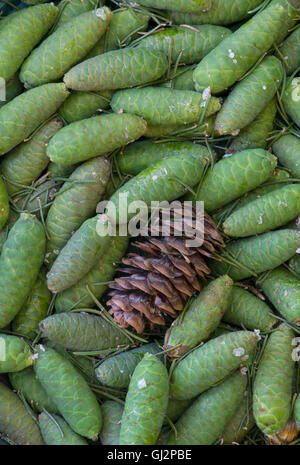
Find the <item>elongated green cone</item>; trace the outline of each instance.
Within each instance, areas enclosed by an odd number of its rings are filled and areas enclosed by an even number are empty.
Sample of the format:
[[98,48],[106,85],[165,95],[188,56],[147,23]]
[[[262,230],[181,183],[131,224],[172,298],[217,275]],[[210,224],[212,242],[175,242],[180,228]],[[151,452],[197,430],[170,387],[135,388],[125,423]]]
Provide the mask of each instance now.
[[227,273],[233,280],[239,280],[254,276],[265,271],[272,270],[285,262],[295,255],[296,251],[300,246],[300,233],[297,231],[286,229],[268,232],[261,235],[234,241],[229,243],[226,248],[226,259],[231,263],[209,261],[209,265],[213,272],[221,275]]
[[29,90],[18,96],[4,106],[0,110],[0,154],[4,154],[16,146],[26,138],[45,121],[52,115],[68,96],[69,93],[63,83],[57,83],[53,84],[47,84],[34,89]]
[[237,200],[233,201],[212,215],[213,219],[217,224],[221,224],[224,217],[227,218],[228,214],[235,212],[238,209],[247,205],[251,202],[267,194],[283,187],[285,184],[279,181],[290,179],[289,173],[283,169],[276,168],[273,172],[271,176],[267,179],[265,183],[241,197]]
[[110,241],[110,235],[100,236],[97,231],[97,225],[98,215],[85,221],[69,240],[63,248],[53,264],[47,276],[47,284],[49,289],[53,292],[60,292],[70,287],[78,282],[99,260]]
[[22,190],[24,186],[28,186],[40,176],[49,163],[49,159],[46,154],[46,148],[51,138],[63,125],[62,121],[58,118],[54,118],[49,122],[42,126],[40,130],[28,141],[22,143],[10,152],[3,160],[0,165],[0,170],[5,179],[8,192],[10,196],[15,193]]
[[42,412],[44,408],[51,413],[58,413],[57,409],[53,402],[47,394],[41,384],[37,379],[34,372],[33,367],[29,367],[21,371],[12,373],[9,374],[9,379],[13,388],[17,391],[22,393],[32,409],[38,412]]
[[170,391],[170,397],[182,400],[193,398],[221,381],[231,373],[237,369],[242,364],[247,364],[248,359],[255,347],[258,339],[254,332],[246,331],[238,331],[225,334],[212,339],[191,352],[176,365],[171,378]]
[[[116,221],[120,224],[128,221],[123,219],[125,211],[124,200],[125,196],[127,198],[128,219],[133,216],[128,207],[133,201],[141,201],[150,206],[152,201],[171,201],[176,199],[183,195],[186,191],[184,186],[191,186],[200,181],[206,162],[203,158],[201,152],[195,153],[183,152],[168,158],[164,159],[141,172],[119,188],[112,196],[106,211],[107,217],[113,219],[116,213]],[[139,207],[141,210],[145,207]]]
[[104,7],[87,12],[75,17],[70,21],[61,26],[53,33],[44,40],[41,45],[34,50],[25,61],[22,66],[20,73],[20,78],[26,87],[35,87],[50,82],[58,80],[63,77],[64,73],[77,63],[81,61],[104,33],[112,17],[112,13],[108,8]]
[[12,323],[12,328],[14,332],[33,339],[36,337],[39,327],[39,322],[44,319],[47,315],[48,308],[51,300],[51,293],[48,289],[46,283],[46,274],[45,269],[42,268],[30,294],[22,308],[15,318]]
[[262,290],[275,307],[287,321],[299,324],[300,322],[300,279],[298,279],[291,273],[283,267],[279,267],[279,268],[272,270],[261,284]]
[[[18,95],[23,91],[23,88],[22,84],[19,79],[18,74],[15,74],[10,80],[6,82],[5,93],[5,100],[3,101],[0,100],[0,108],[10,101]],[[0,24],[1,25],[3,20],[2,20]]]
[[71,311],[74,308],[93,308],[95,303],[87,289],[87,286],[97,299],[100,299],[107,289],[108,287],[108,283],[112,280],[124,254],[128,246],[129,239],[125,236],[118,236],[111,237],[106,249],[105,249],[98,262],[92,267],[90,271],[86,274],[74,285],[58,294],[55,303],[56,313]]
[[282,63],[275,57],[271,56],[264,59],[251,74],[236,85],[225,101],[220,111],[217,115],[215,125],[215,130],[219,135],[234,134],[249,125],[270,102],[273,98],[282,81],[283,74]]
[[0,261],[0,279],[2,292],[0,294],[0,327],[2,328],[12,321],[28,297],[37,278],[39,270],[43,262],[45,251],[45,235],[43,226],[33,215],[22,213],[20,217],[9,232],[8,237],[3,246]]
[[25,340],[16,336],[9,335],[5,334],[0,334],[0,372],[2,373],[15,372],[20,371],[29,366],[33,364],[33,356],[29,345],[25,341]]
[[300,214],[300,184],[290,184],[275,190],[239,208],[228,217],[223,224],[223,229],[226,234],[233,237],[243,237],[255,235],[275,229],[286,224]]
[[[136,115],[122,114],[110,114],[95,117],[75,122],[60,130],[51,140],[47,149],[47,154],[51,161],[64,165],[73,165],[81,161],[87,160],[111,151],[128,144],[139,138],[145,133],[147,126],[146,121]],[[1,110],[0,112],[0,121],[1,119]]]
[[76,351],[102,350],[116,348],[122,345],[126,345],[130,344],[130,339],[120,331],[118,327],[113,326],[108,322],[100,317],[94,315],[82,313],[63,313],[54,315],[44,319],[40,324],[40,328],[44,336],[68,349]]
[[251,330],[258,329],[262,331],[269,331],[275,324],[278,320],[271,315],[272,312],[270,307],[263,301],[250,292],[238,286],[234,286],[232,292],[231,304],[223,316],[223,321],[244,328]]
[[59,115],[69,124],[73,122],[88,118],[104,110],[108,109],[110,105],[110,101],[113,94],[113,91],[104,91],[100,93],[78,92],[72,92],[68,98],[58,110]]
[[57,15],[58,10],[53,3],[43,5],[39,5],[24,9],[11,17],[7,23],[2,26],[0,30],[0,76],[7,81],[14,75],[26,57],[39,42],[46,33],[53,23]]
[[244,24],[231,35],[223,41],[200,62],[194,73],[194,80],[196,89],[200,91],[210,86],[212,94],[221,92],[232,85],[242,77],[274,43],[280,43],[285,37],[294,23],[297,14],[291,5],[288,0],[273,0],[264,10],[258,13],[245,24]]
[[228,422],[233,416],[243,398],[247,383],[247,376],[237,372],[217,386],[212,388],[198,397],[188,409],[183,414],[177,422],[175,426],[177,433],[171,432],[166,442],[167,445],[209,445],[215,442]]
[[234,138],[228,150],[231,153],[242,151],[247,149],[260,148],[265,149],[267,145],[267,139],[270,133],[273,128],[274,120],[277,110],[276,105],[276,101],[277,100],[273,99],[250,124],[241,130],[237,137]]
[[233,416],[226,425],[222,433],[221,437],[224,444],[233,444],[240,443],[244,438],[251,430],[255,426],[255,421],[251,407],[251,402],[249,398],[244,396],[244,397],[236,411]]
[[168,62],[167,58],[163,52],[154,50],[149,50],[141,48],[126,48],[121,50],[116,50],[91,58],[80,63],[76,66],[70,69],[64,77],[64,81],[67,87],[79,91],[94,91],[122,89],[136,86],[148,83],[156,80],[165,74],[168,68]]
[[292,352],[293,348],[292,343],[294,336],[293,332],[287,325],[283,324],[269,336],[268,342],[261,359],[254,383],[253,402],[253,409],[254,415],[257,425],[267,437],[272,437],[277,433],[285,426],[289,419],[291,411],[292,389],[294,366],[294,362],[292,358]]
[[139,42],[138,47],[153,50],[160,51],[169,56],[173,63],[176,63],[180,55],[180,62],[187,64],[197,63],[223,40],[231,34],[231,30],[219,26],[205,25],[199,26],[193,25],[193,27],[185,26],[169,28],[150,35],[149,35]]
[[121,421],[123,413],[124,408],[120,403],[113,401],[107,401],[102,404],[103,420],[103,426],[100,435],[101,445],[119,445],[119,440],[121,425]]
[[58,5],[59,11],[58,16],[58,20],[56,23],[56,28],[57,28],[66,23],[70,21],[74,18],[86,12],[93,10],[97,8],[97,6],[102,6],[104,2],[103,1],[99,2],[96,0],[70,0],[72,1],[65,0],[61,0]]
[[159,435],[162,426],[168,403],[169,385],[168,373],[162,362],[154,355],[147,353],[135,369],[131,379],[126,398],[124,412],[122,416],[119,445],[154,445]]
[[118,389],[123,389],[128,388],[132,375],[136,367],[146,353],[156,354],[161,351],[157,343],[149,343],[151,344],[146,344],[139,347],[110,357],[106,359],[96,368],[95,372],[99,382],[104,385]]
[[104,35],[97,43],[86,57],[89,58],[105,53],[112,50],[119,49],[123,45],[128,44],[133,40],[139,36],[138,32],[146,31],[150,17],[146,10],[141,11],[131,8],[127,8],[124,4],[124,9],[117,10],[113,11],[113,14],[111,22]]
[[209,336],[217,327],[225,312],[230,305],[233,283],[231,279],[225,275],[213,281],[201,291],[198,297],[193,300],[193,301],[185,311],[184,315],[177,318],[166,333],[164,343],[164,349],[168,351],[168,356],[172,358],[179,358],[194,347],[206,340]]
[[0,177],[0,230],[4,227],[8,220],[9,216],[9,212],[10,208],[9,203],[9,198],[6,185],[4,182],[2,177]]
[[270,177],[276,165],[276,158],[267,151],[260,149],[249,149],[220,160],[207,175],[204,180],[197,196],[197,200],[205,201],[205,210],[209,212],[221,207],[238,198],[247,192],[250,191],[264,182]]
[[68,445],[72,446],[77,445],[88,445],[88,442],[82,437],[75,433],[65,421],[60,416],[56,415],[49,416],[49,415],[45,413],[41,413],[39,416],[39,423],[42,435],[44,440],[47,445],[57,445],[55,446],[63,445],[67,446]]
[[122,173],[136,175],[145,169],[151,166],[165,158],[168,158],[179,154],[190,153],[200,157],[202,156],[204,160],[209,160],[209,153],[206,147],[198,144],[194,144],[190,142],[173,142],[156,144],[151,141],[139,141],[126,147],[118,156],[116,160],[119,169]]
[[282,101],[285,109],[288,115],[289,115],[296,125],[300,127],[300,77],[295,77],[291,82],[286,89],[284,93]]
[[290,170],[293,177],[300,178],[300,140],[295,136],[291,135],[287,135],[282,137],[277,141],[276,141],[272,148],[274,153],[278,158],[282,165]]
[[[135,89],[128,89],[119,91],[114,94],[111,102],[111,106],[114,112],[118,112],[122,110],[126,113],[130,113],[138,115],[144,118],[149,123],[153,125],[161,125],[166,124],[170,125],[195,123],[199,121],[206,105],[206,101],[200,93],[189,91],[182,91],[161,87],[150,87]],[[205,115],[207,117],[217,112],[220,108],[220,103],[219,98],[211,97],[208,103]]]
[[43,440],[38,426],[18,396],[2,382],[0,382],[0,430],[3,436],[6,437],[16,445],[44,445]]
[[199,24],[206,24],[227,25],[249,18],[252,10],[258,7],[262,2],[262,0],[244,0],[241,2],[238,0],[227,0],[225,3],[224,0],[213,0],[211,7],[207,11],[196,13],[187,13],[175,11],[167,11],[167,15],[173,24],[186,24],[190,25]]
[[39,346],[34,368],[38,379],[57,407],[60,413],[75,433],[94,440],[96,439],[101,429],[102,423],[102,415],[100,406],[95,396],[84,379],[81,375],[68,360],[52,349]]
[[46,221],[46,228],[48,233],[47,250],[47,263],[52,264],[61,250],[66,244],[72,235],[82,224],[86,220],[94,214],[97,204],[101,199],[110,175],[110,163],[105,157],[99,157],[90,160],[76,168],[68,179],[61,188],[58,195],[54,200],[49,210]]
[[286,69],[288,75],[290,75],[299,68],[300,64],[300,29],[299,27],[294,31],[293,31],[283,43],[279,50]]

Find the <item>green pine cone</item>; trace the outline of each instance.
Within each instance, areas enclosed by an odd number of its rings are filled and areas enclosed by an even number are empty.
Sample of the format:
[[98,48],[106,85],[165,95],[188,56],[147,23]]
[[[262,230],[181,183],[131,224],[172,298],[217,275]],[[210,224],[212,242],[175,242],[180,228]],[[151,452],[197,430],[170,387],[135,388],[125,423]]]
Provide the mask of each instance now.
[[99,157],[90,160],[76,168],[68,179],[61,188],[58,195],[54,200],[47,215],[46,226],[48,234],[48,238],[46,252],[47,263],[52,264],[55,259],[72,235],[82,224],[86,220],[94,214],[98,203],[101,199],[106,187],[110,174],[110,163],[105,157]]
[[175,425],[177,433],[171,432],[166,441],[166,445],[210,445],[215,443],[222,432],[227,423],[231,420],[243,398],[247,383],[247,377],[238,371],[220,384],[210,389],[198,397],[188,409],[184,412]]
[[260,63],[252,73],[237,84],[226,99],[220,111],[217,115],[215,123],[215,131],[220,135],[235,134],[248,125],[260,114],[271,101],[280,85],[283,77],[283,70],[281,61],[273,56],[268,56]]
[[148,83],[157,80],[165,74],[168,68],[168,60],[164,53],[159,51],[140,48],[126,48],[124,49],[111,51],[88,59],[71,68],[64,76],[64,81],[67,87],[79,91],[95,91],[124,89]]
[[100,2],[96,0],[61,0],[58,5],[59,11],[58,16],[58,20],[56,23],[56,28],[57,28],[83,13],[93,10],[98,7],[103,5],[103,1]]
[[210,340],[203,345],[195,349],[177,363],[173,372],[170,383],[170,397],[182,400],[193,398],[221,381],[238,368],[242,363],[247,364],[248,359],[255,347],[258,339],[254,332],[246,331],[235,331],[219,336]]
[[209,265],[213,272],[221,275],[227,273],[233,280],[241,280],[262,272],[274,269],[295,255],[296,251],[300,246],[300,232],[288,229],[282,229],[265,233],[261,235],[229,242],[226,249],[226,260],[235,260],[239,264],[229,264],[225,262],[217,262],[213,260],[209,260]]
[[20,371],[29,366],[33,365],[33,356],[30,347],[25,340],[19,337],[5,334],[0,334],[0,373],[4,373],[15,372]]
[[300,213],[300,184],[291,184],[279,188],[248,203],[244,206],[237,209],[227,218],[223,224],[223,229],[226,234],[233,237],[245,237],[263,233],[280,227],[297,217]]
[[163,422],[168,404],[169,382],[167,370],[161,361],[154,355],[147,353],[140,362],[135,369],[131,379],[126,398],[124,410],[122,417],[120,435],[120,445],[154,445],[158,438]]
[[4,327],[11,322],[21,308],[30,294],[38,275],[41,266],[43,262],[45,251],[45,234],[43,226],[33,215],[22,213],[19,218],[11,229],[3,246],[0,258],[0,280],[2,288],[0,295],[0,328]]
[[39,428],[34,420],[27,410],[23,403],[15,393],[10,389],[4,383],[0,382],[0,430],[3,436],[8,438],[12,442],[17,445],[44,445],[43,440]]
[[[164,87],[149,87],[122,90],[115,93],[112,99],[111,104],[113,111],[117,113],[122,110],[126,113],[130,113],[138,115],[142,117],[151,125],[162,125],[166,124],[171,125],[184,125],[197,122],[200,120],[207,102],[201,93],[190,91],[183,91],[171,89]],[[207,117],[217,112],[220,108],[220,100],[215,97],[211,97],[207,104],[205,116]]]
[[265,294],[275,307],[280,314],[288,321],[296,324],[300,324],[300,279],[298,279],[291,273],[283,267],[281,267],[272,270],[266,277],[261,284],[260,284]]
[[220,160],[214,166],[206,176],[197,195],[197,200],[204,201],[205,205],[205,210],[209,212],[221,207],[238,198],[250,191],[264,182],[270,177],[276,165],[276,158],[268,152],[262,149],[249,149]]
[[244,328],[251,330],[259,329],[261,331],[269,331],[274,326],[277,321],[277,319],[271,315],[272,312],[270,307],[263,301],[250,292],[238,286],[234,286],[232,293],[231,303],[223,317],[223,321]]
[[70,68],[83,59],[89,51],[97,42],[104,33],[112,17],[112,13],[108,8],[104,7],[83,13],[62,25],[54,32],[47,37],[29,56],[24,62],[21,68],[20,74],[20,78],[26,88],[38,86],[50,82],[59,80]]
[[294,337],[293,331],[286,325],[282,324],[277,330],[270,335],[267,345],[263,353],[254,382],[253,401],[253,409],[254,415],[257,425],[267,437],[272,437],[284,427],[290,418],[292,395],[292,387],[294,368],[294,362],[292,358],[292,341]]
[[47,276],[47,284],[49,289],[53,292],[60,292],[71,287],[75,284],[94,267],[101,257],[110,241],[110,235],[100,236],[97,231],[97,227],[98,215],[85,221],[79,228],[70,238],[54,262]]
[[58,11],[54,4],[49,3],[45,5],[37,5],[30,8],[23,9],[13,15],[9,15],[9,19],[2,26],[0,30],[0,75],[6,82],[14,75],[30,52],[41,40],[55,21]]
[[[135,115],[123,114],[107,114],[109,115],[97,116],[75,122],[61,129],[51,140],[47,149],[47,154],[52,162],[64,165],[73,165],[77,163],[112,151],[118,148],[126,145],[141,137],[145,132],[148,124],[141,118]],[[0,111],[0,122],[1,120],[1,109]]]
[[95,315],[84,313],[84,308],[81,313],[64,313],[52,315],[41,321],[40,326],[43,336],[60,345],[67,349],[74,351],[88,351],[112,349],[124,345],[130,344],[130,339],[121,332],[119,328],[114,326],[102,318]]
[[95,396],[84,379],[81,375],[68,360],[52,349],[39,346],[34,367],[37,378],[53,401],[60,413],[75,433],[93,440],[97,438],[102,426],[102,415],[100,406]]
[[0,155],[4,154],[22,142],[57,110],[66,98],[68,97],[69,93],[63,83],[55,83],[53,84],[47,84],[27,91],[16,97],[0,109]]
[[239,28],[230,36],[223,41],[202,60],[194,72],[194,80],[196,88],[199,92],[209,86],[213,94],[219,93],[228,88],[241,78],[274,43],[280,43],[288,33],[289,29],[293,27],[297,13],[293,8],[288,0],[273,0],[268,6]]
[[166,332],[164,343],[164,349],[168,351],[168,356],[172,358],[179,358],[202,342],[208,339],[209,335],[216,329],[230,304],[231,300],[233,283],[231,279],[226,275],[218,278],[209,283],[191,303],[187,308],[183,316],[179,315]]
[[26,186],[30,186],[43,172],[49,163],[49,159],[46,154],[46,148],[52,136],[63,126],[62,122],[59,118],[55,118],[44,125],[27,142],[23,142],[10,152],[7,155],[0,164],[0,170],[5,179],[6,184],[9,195],[11,196],[15,193],[22,190]]

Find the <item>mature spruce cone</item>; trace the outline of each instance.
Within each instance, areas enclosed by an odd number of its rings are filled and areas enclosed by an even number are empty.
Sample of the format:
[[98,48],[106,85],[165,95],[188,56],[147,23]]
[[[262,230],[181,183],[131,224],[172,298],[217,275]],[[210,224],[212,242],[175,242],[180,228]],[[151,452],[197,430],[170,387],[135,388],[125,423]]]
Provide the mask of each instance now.
[[[201,247],[186,247],[186,239],[194,239],[195,229],[200,227],[193,207],[188,221],[187,218],[177,220],[173,210],[170,216],[170,221],[162,220],[161,214],[157,227],[150,233],[149,227],[149,236],[142,241],[132,243],[146,254],[144,255],[130,253],[122,260],[125,266],[118,270],[128,275],[117,278],[108,286],[113,289],[109,294],[111,298],[107,303],[110,307],[109,312],[121,328],[133,327],[140,334],[144,331],[147,321],[150,325],[151,330],[156,325],[165,325],[165,315],[175,318],[184,309],[187,299],[201,289],[200,281],[206,280],[206,276],[210,274],[210,270],[205,262],[204,257],[214,258],[215,247],[224,247],[224,242],[211,218],[205,212],[204,217],[204,240]],[[179,236],[174,232],[183,227],[183,220],[185,224],[185,235]],[[167,237],[164,234],[166,226],[170,228],[170,233]],[[154,238],[153,232],[157,235]]]

